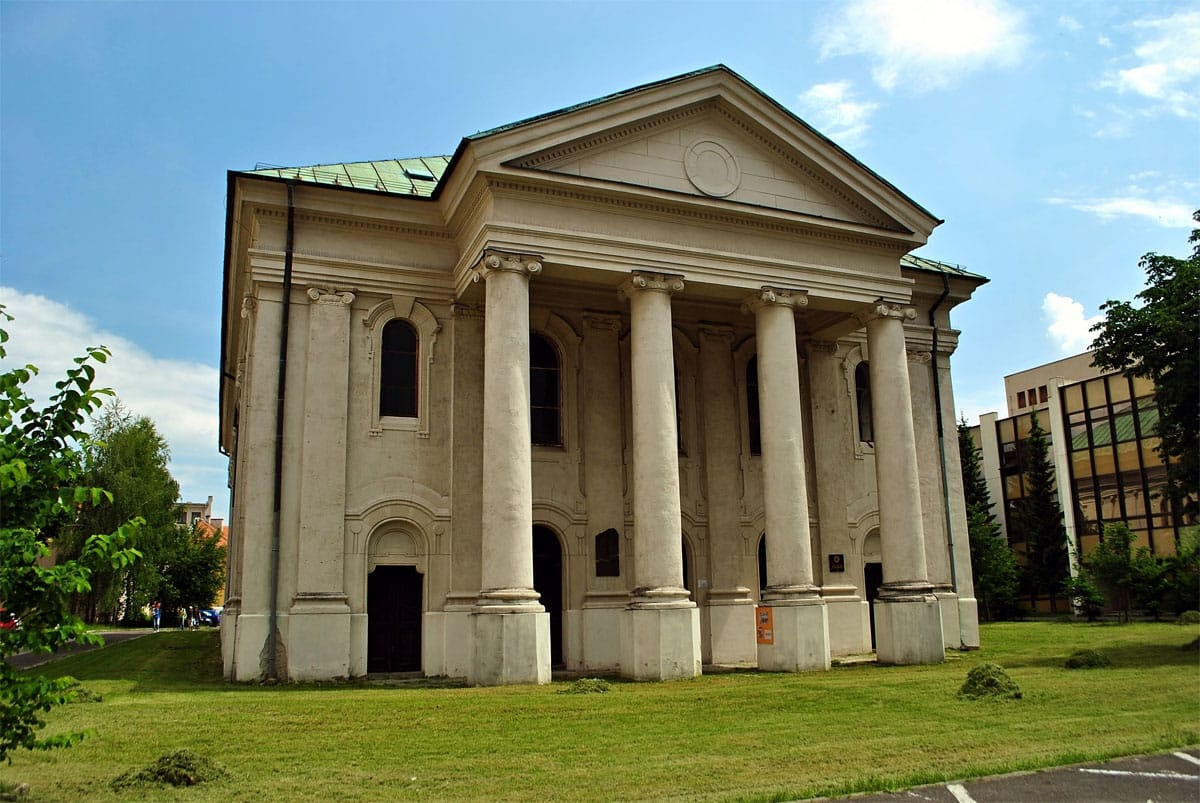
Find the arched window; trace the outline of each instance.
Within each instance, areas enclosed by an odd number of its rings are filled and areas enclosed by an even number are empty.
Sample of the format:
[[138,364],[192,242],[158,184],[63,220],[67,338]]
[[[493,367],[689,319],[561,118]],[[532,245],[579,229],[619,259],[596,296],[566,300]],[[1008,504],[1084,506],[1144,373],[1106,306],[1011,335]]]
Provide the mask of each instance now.
[[855,378],[859,436],[859,441],[873,443],[874,439],[873,432],[872,403],[868,361],[861,361],[855,369]]
[[418,417],[418,363],[419,339],[415,328],[405,320],[394,319],[388,322],[383,328],[381,340],[380,387],[380,416]]
[[563,445],[561,425],[561,397],[560,364],[557,351],[548,339],[536,333],[530,333],[530,392],[531,414],[531,440],[534,445],[559,446]]
[[747,413],[749,436],[749,446],[751,455],[761,455],[761,438],[757,360],[756,356],[750,359],[746,366],[746,381]]

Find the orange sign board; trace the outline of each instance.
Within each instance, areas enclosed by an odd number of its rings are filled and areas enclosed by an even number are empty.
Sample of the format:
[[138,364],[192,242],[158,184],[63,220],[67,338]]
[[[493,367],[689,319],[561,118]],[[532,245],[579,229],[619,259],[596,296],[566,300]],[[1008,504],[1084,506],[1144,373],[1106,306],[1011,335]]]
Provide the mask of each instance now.
[[770,607],[756,607],[756,635],[758,644],[773,645],[774,641],[773,620],[773,609]]

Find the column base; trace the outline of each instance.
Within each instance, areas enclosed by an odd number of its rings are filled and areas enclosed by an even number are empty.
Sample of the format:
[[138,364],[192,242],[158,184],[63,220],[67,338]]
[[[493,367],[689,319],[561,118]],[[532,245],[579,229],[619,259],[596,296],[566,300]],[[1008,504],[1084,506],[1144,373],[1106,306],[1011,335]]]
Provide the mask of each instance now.
[[467,680],[471,685],[484,686],[549,683],[551,678],[549,613],[540,610],[528,612],[491,612],[482,607],[470,615],[473,622],[473,654]]
[[828,612],[824,601],[818,598],[804,601],[767,601],[771,611],[773,630],[773,644],[757,644],[758,669],[765,671],[790,672],[828,670],[831,664],[829,638]]
[[685,679],[699,676],[702,671],[699,612],[695,606],[685,607],[630,607],[625,610],[621,625],[621,675],[639,681]]
[[978,613],[978,604],[976,599],[971,597],[966,598],[960,597],[957,600],[961,648],[970,650],[979,649],[981,643],[980,639]]
[[907,595],[893,598],[881,597],[874,602],[874,610],[877,661],[881,664],[902,665],[935,664],[945,661],[940,605],[935,595],[929,593],[921,595]]
[[289,681],[300,682],[340,679],[350,676],[350,647],[351,613],[345,596],[340,594],[314,594],[295,597],[289,612],[287,635],[288,644],[287,659],[287,673]]

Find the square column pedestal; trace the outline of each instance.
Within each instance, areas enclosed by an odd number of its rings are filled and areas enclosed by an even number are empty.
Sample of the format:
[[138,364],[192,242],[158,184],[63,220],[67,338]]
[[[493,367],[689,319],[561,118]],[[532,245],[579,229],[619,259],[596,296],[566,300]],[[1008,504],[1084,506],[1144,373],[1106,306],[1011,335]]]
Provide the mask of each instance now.
[[280,659],[286,658],[288,681],[299,682],[344,678],[350,676],[350,629],[351,611],[343,594],[313,594],[297,595],[289,611],[286,624],[287,642],[286,657],[281,650]]
[[758,643],[758,669],[765,671],[790,672],[831,669],[829,638],[828,611],[822,599],[770,604],[773,631],[771,644]]
[[902,665],[935,664],[945,661],[945,650],[943,638],[940,605],[937,597],[932,594],[900,597],[892,599],[881,597],[874,602],[874,617],[876,632],[876,653],[880,664]]
[[658,608],[626,608],[621,625],[621,673],[623,677],[641,681],[675,680],[696,677],[702,674],[699,610],[693,604],[686,607]]
[[550,637],[550,615],[546,612],[524,612],[520,613],[473,613],[474,654],[467,680],[471,685],[486,686],[524,684],[545,684],[551,682]]

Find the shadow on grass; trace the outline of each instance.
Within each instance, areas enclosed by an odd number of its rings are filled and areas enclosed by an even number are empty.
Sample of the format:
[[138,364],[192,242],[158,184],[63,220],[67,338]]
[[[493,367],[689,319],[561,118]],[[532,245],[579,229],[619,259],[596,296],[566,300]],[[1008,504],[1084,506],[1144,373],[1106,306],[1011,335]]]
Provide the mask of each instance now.
[[[1100,654],[1111,661],[1111,669],[1145,668],[1175,666],[1197,666],[1198,652],[1194,647],[1189,648],[1187,644],[1171,643],[1150,644],[1123,644],[1099,645],[1093,648]],[[1063,668],[1067,658],[1078,648],[1071,646],[1047,652],[1044,656],[1030,657],[1004,661],[1005,668]],[[1105,671],[1104,667],[1097,669],[1071,671]]]

